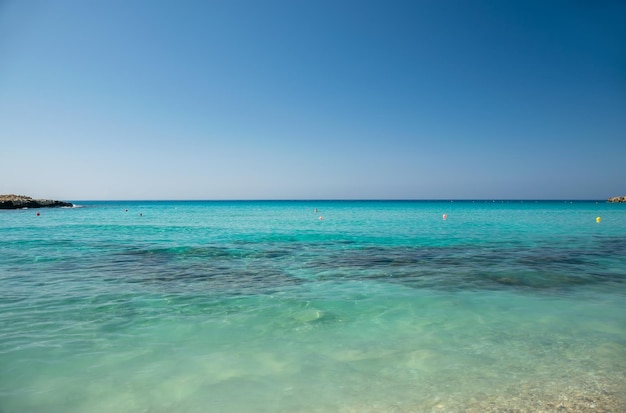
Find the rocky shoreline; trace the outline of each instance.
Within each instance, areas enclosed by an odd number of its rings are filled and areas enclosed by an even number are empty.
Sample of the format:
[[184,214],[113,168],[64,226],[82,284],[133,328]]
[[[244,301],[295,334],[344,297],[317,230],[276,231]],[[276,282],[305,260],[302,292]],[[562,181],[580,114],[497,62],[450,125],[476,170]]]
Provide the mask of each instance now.
[[608,202],[614,203],[618,202],[616,203],[626,202],[626,196],[618,196],[616,197],[612,197],[608,199]]
[[72,203],[62,201],[43,199],[34,199],[30,197],[22,195],[15,195],[12,194],[8,195],[0,195],[0,209],[12,209],[33,208],[56,207],[73,207]]

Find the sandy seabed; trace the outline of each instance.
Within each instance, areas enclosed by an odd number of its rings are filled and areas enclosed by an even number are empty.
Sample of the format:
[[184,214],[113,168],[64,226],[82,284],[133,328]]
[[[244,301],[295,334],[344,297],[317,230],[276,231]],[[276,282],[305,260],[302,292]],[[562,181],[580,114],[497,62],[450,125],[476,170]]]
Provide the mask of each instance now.
[[372,413],[376,412],[395,413],[554,413],[626,413],[626,374],[618,377],[595,377],[591,375],[586,377],[568,378],[562,381],[525,381],[506,388],[500,392],[491,394],[482,393],[471,396],[451,393],[446,397],[434,397],[418,404],[409,404],[377,405],[376,403],[358,406],[346,406],[341,409],[340,413]]

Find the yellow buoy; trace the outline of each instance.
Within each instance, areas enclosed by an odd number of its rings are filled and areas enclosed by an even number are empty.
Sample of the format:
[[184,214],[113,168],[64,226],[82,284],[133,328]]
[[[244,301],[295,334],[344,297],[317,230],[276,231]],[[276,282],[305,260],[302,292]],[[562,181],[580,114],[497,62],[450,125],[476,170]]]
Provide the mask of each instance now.
[[601,221],[601,217],[597,216],[599,217],[596,217],[596,222],[600,223]]

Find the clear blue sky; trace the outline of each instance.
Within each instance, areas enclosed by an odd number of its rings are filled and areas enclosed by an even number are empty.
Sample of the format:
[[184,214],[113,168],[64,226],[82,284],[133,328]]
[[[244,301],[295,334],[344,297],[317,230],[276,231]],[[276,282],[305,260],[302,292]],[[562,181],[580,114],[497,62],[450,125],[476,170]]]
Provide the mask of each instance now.
[[626,194],[626,1],[529,0],[413,0],[409,1],[275,0],[166,1],[152,0],[0,0],[0,192],[71,200],[104,199],[597,199]]

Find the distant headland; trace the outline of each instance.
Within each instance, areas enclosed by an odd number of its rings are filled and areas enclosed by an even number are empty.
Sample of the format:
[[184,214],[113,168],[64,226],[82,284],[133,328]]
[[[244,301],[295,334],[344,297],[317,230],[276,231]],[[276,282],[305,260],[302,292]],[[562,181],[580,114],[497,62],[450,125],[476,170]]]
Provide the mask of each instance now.
[[608,199],[608,202],[626,202],[626,196],[619,196],[615,197],[612,197]]
[[54,200],[40,199],[34,199],[30,197],[22,195],[15,195],[11,194],[9,195],[0,195],[0,209],[14,209],[31,208],[54,207],[73,207],[73,204],[68,202]]

